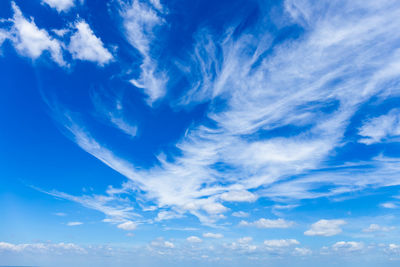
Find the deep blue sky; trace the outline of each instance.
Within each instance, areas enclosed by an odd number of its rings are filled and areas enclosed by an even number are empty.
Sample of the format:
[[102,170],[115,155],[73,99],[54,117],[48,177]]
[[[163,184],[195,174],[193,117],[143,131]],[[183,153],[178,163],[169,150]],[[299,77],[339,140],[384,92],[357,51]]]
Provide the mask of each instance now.
[[0,265],[81,266],[270,266],[398,266],[400,258],[400,233],[399,228],[400,186],[400,4],[395,0],[373,1],[309,1],[305,0],[261,1],[57,0],[11,1],[0,1],[0,123]]

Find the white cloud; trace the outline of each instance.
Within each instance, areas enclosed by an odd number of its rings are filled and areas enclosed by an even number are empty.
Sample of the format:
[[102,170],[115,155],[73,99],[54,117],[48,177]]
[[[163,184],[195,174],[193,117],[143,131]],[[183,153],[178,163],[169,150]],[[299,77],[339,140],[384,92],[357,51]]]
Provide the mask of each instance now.
[[258,220],[253,222],[241,221],[239,225],[244,226],[254,226],[258,228],[287,228],[291,227],[294,223],[290,221],[287,221],[281,218],[274,220],[262,218]]
[[54,213],[54,215],[62,217],[67,216],[67,214],[62,212],[56,212],[58,213]]
[[267,247],[275,248],[290,247],[288,246],[299,245],[300,243],[300,242],[294,239],[280,239],[278,240],[265,240],[264,243]]
[[[163,19],[158,16],[156,11],[150,6],[137,0],[133,0],[131,5],[125,7],[123,14],[125,33],[130,44],[139,51],[143,58],[141,66],[141,72],[139,77],[130,80],[133,85],[143,90],[148,96],[148,103],[151,104],[158,99],[165,95],[167,78],[165,73],[157,71],[157,64],[150,51],[151,49],[151,44],[154,38],[155,27],[163,24]],[[157,1],[152,1],[153,5],[158,9],[162,8],[161,4]]]
[[381,231],[386,232],[391,231],[397,228],[393,226],[392,227],[382,226],[381,226],[377,224],[370,224],[368,228],[363,229],[363,232],[379,232]]
[[68,222],[67,225],[70,226],[76,226],[81,225],[84,223],[80,222]]
[[238,212],[234,212],[233,211],[232,216],[241,218],[248,217],[250,214],[243,211],[236,211]]
[[161,248],[170,249],[175,248],[175,244],[169,241],[166,241],[162,238],[158,238],[150,243],[150,244],[152,247]]
[[126,222],[119,224],[117,227],[124,230],[128,231],[135,230],[137,226],[137,224],[135,222],[131,221],[126,221]]
[[203,233],[203,237],[210,238],[214,238],[216,239],[223,238],[223,235],[219,233],[213,233],[207,232],[209,233]]
[[103,43],[93,32],[89,26],[85,21],[81,20],[77,22],[76,21],[75,26],[76,31],[71,37],[70,42],[68,46],[68,49],[74,59],[85,60],[95,62],[101,66],[110,62],[113,58],[112,54],[104,47]]
[[232,191],[221,194],[221,199],[225,201],[232,202],[253,202],[257,200],[257,196],[248,191],[242,190],[244,191]]
[[154,220],[157,221],[169,220],[171,219],[180,218],[184,216],[180,214],[172,211],[160,211],[157,215],[156,219]]
[[81,254],[85,254],[88,252],[84,248],[72,243],[43,243],[21,244],[15,244],[3,242],[0,242],[0,251],[9,251],[23,253],[23,252],[40,253],[57,253],[68,252]]
[[[214,223],[227,208],[221,204],[221,195],[227,192],[240,191],[251,191],[258,196],[276,199],[303,199],[338,195],[367,188],[399,184],[399,159],[375,158],[370,161],[367,168],[361,163],[330,169],[326,160],[336,148],[343,145],[343,138],[351,119],[361,106],[375,97],[395,93],[398,89],[386,86],[399,77],[396,66],[400,58],[398,51],[400,7],[390,1],[379,1],[376,5],[364,4],[359,1],[342,1],[332,7],[322,0],[311,5],[309,1],[286,1],[295,20],[301,19],[305,32],[304,37],[271,47],[272,40],[261,24],[257,33],[232,37],[230,30],[221,39],[208,33],[198,35],[194,50],[206,43],[205,51],[198,53],[198,64],[184,73],[199,73],[198,79],[187,78],[193,85],[191,90],[185,92],[180,103],[194,105],[199,102],[209,102],[207,117],[212,121],[213,127],[200,124],[191,126],[176,145],[180,153],[170,161],[162,158],[151,168],[142,168],[118,156],[76,123],[68,122],[65,127],[70,130],[76,143],[86,151],[131,180],[122,186],[125,191],[145,192],[139,196],[162,209],[175,209],[183,213],[188,212],[196,216],[204,223]],[[142,75],[133,82],[145,88],[151,102],[165,94],[164,86],[151,86],[160,79],[153,79],[156,72],[156,60],[151,54],[151,45],[156,27],[164,22],[152,7],[134,0],[123,13],[125,30],[129,41],[143,56]],[[293,127],[297,129],[291,136],[277,135],[258,138],[260,132],[269,132],[283,127]],[[340,232],[340,226],[325,232],[317,222],[315,227],[305,233],[313,235]],[[244,225],[267,226],[285,225],[286,221],[277,224],[264,219],[257,223],[242,222]],[[210,86],[195,86],[200,81],[206,81]],[[149,78],[149,86],[145,85],[145,76]],[[216,166],[229,166],[220,171]],[[213,56],[214,47],[220,56]],[[325,16],[320,16],[322,9]]]
[[383,208],[393,209],[397,209],[398,207],[399,206],[395,203],[391,202],[386,202],[384,203],[383,203],[379,206],[385,207]]
[[75,0],[42,0],[42,3],[44,3],[48,4],[51,8],[55,8],[57,11],[58,12],[67,11],[73,7],[74,7],[75,3]]
[[366,137],[359,140],[359,142],[364,143],[368,145],[381,142],[388,139],[396,137],[400,137],[400,109],[392,109],[388,114],[373,118],[365,122],[359,130],[359,135]]
[[342,232],[342,229],[339,227],[347,223],[343,220],[327,220],[323,219],[311,225],[311,229],[308,230],[304,232],[305,235],[312,236],[333,236],[338,234]]
[[186,240],[191,243],[198,243],[202,242],[202,239],[198,238],[200,237],[195,236],[191,236],[186,239]]
[[15,48],[20,55],[28,57],[34,60],[38,58],[46,51],[50,52],[51,57],[58,65],[63,66],[67,66],[63,58],[62,48],[62,44],[57,40],[51,37],[45,29],[39,29],[33,20],[30,21],[25,18],[22,13],[18,6],[13,2],[11,2],[14,13],[13,18],[11,20],[13,24],[11,28],[8,33],[8,37],[12,42]]
[[361,242],[347,241],[349,242],[344,241],[340,241],[332,245],[332,249],[336,251],[345,251],[350,252],[359,251],[363,249],[364,248],[364,244]]
[[294,254],[297,255],[304,256],[311,255],[312,253],[312,251],[310,249],[306,248],[302,248],[296,247],[294,250]]

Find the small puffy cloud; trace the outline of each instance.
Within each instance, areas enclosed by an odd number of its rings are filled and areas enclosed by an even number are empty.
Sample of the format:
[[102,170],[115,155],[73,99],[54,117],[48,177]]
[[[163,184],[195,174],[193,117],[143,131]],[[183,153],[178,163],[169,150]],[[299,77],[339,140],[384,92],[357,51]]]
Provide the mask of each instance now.
[[221,194],[221,199],[225,201],[232,202],[253,202],[257,200],[257,196],[250,192],[245,190],[241,190],[243,191],[231,191]]
[[377,232],[381,231],[386,232],[391,231],[397,228],[393,226],[391,227],[389,227],[381,226],[377,224],[369,224],[371,225],[367,228],[363,229],[363,232]]
[[209,233],[205,233],[204,232],[203,237],[210,238],[217,238],[215,239],[223,238],[223,235],[219,233],[213,233],[207,232]]
[[280,218],[280,219],[273,220],[269,219],[262,218],[258,220],[253,222],[241,221],[239,225],[242,226],[254,226],[258,228],[287,228],[291,227],[294,223],[290,221],[286,221],[286,220]]
[[150,243],[151,247],[164,248],[170,249],[175,248],[175,246],[172,242],[168,241],[166,241],[162,238],[159,238],[155,240]]
[[74,222],[68,222],[67,225],[70,226],[76,226],[84,224],[81,222],[76,222],[78,221]]
[[137,225],[137,224],[132,221],[126,221],[126,222],[119,224],[117,227],[124,230],[129,231],[136,229]]
[[30,21],[25,18],[22,13],[18,6],[12,1],[12,8],[14,12],[13,19],[10,20],[14,23],[8,33],[8,37],[12,42],[16,50],[20,55],[28,57],[34,60],[38,58],[46,51],[50,52],[51,57],[57,64],[61,66],[65,66],[66,64],[63,58],[62,50],[62,46],[59,41],[51,37],[46,30],[38,28],[33,20]]
[[68,49],[74,59],[84,60],[94,62],[101,66],[110,62],[113,58],[112,54],[105,48],[102,41],[94,34],[92,30],[89,26],[85,21],[78,21],[75,25],[76,31],[71,37],[70,43]]
[[62,217],[67,216],[67,214],[62,212],[56,212],[58,213],[54,213],[54,215]]
[[343,220],[327,220],[323,219],[311,225],[311,229],[308,230],[304,232],[305,235],[310,236],[333,236],[338,234],[342,232],[342,229],[339,227],[347,223]]
[[398,206],[396,203],[390,202],[385,202],[387,203],[383,203],[379,206],[381,206],[385,208],[391,209],[395,209],[399,207]]
[[239,212],[234,212],[233,211],[232,216],[242,218],[250,216],[248,215],[250,214],[243,211],[237,211]]
[[332,249],[336,251],[345,251],[350,252],[362,250],[364,248],[364,244],[361,242],[348,241],[350,242],[343,241],[339,241],[341,242],[338,242],[333,245],[332,244]]
[[359,134],[365,138],[360,139],[359,142],[369,145],[371,144],[378,143],[386,139],[394,137],[400,137],[400,109],[392,109],[388,114],[373,118],[364,123],[364,124],[359,130]]
[[198,243],[202,242],[202,239],[198,238],[200,237],[195,236],[191,236],[186,239],[186,240],[191,243]]
[[42,3],[44,3],[57,10],[57,12],[67,11],[75,5],[75,0],[42,0]]
[[312,253],[312,251],[311,250],[306,248],[302,248],[296,247],[294,250],[293,254],[295,255],[304,256],[311,255]]
[[276,248],[288,247],[294,245],[299,245],[300,243],[300,242],[294,239],[281,239],[279,240],[265,240],[264,243],[267,247]]
[[13,243],[0,242],[0,251],[20,252],[43,253],[61,253],[65,252],[82,254],[86,254],[88,252],[84,248],[72,243],[59,243],[55,244],[51,243],[44,243],[22,244],[11,244]]

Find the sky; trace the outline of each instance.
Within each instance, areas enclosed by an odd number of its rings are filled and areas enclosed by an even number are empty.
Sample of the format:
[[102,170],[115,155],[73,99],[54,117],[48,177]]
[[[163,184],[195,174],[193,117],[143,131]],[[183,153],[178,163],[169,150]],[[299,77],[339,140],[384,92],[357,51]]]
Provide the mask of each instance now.
[[0,8],[0,266],[175,266],[345,266],[400,266],[400,3],[396,0],[313,1],[309,0],[107,0],[1,0]]

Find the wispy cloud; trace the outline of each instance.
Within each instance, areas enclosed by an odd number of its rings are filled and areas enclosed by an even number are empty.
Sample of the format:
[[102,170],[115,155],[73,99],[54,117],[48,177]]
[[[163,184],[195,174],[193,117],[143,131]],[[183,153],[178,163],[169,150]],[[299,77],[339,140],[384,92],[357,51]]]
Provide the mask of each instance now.
[[130,80],[133,85],[143,90],[148,96],[148,103],[151,104],[158,99],[164,96],[166,92],[166,87],[167,77],[165,73],[157,70],[157,63],[151,52],[151,44],[155,37],[155,28],[163,24],[164,20],[157,14],[156,10],[162,10],[162,4],[158,1],[151,1],[150,4],[136,0],[133,0],[131,3],[124,6],[122,11],[123,23],[125,29],[126,37],[130,44],[139,51],[142,57],[142,61],[140,73],[137,78],[134,78]]
[[253,222],[241,221],[239,225],[244,226],[254,226],[258,228],[288,228],[292,226],[293,226],[294,223],[290,221],[287,221],[283,219],[278,219],[274,220],[262,218],[258,220]]
[[67,225],[70,226],[78,226],[83,224],[84,223],[80,222],[74,221],[76,222],[68,222]]
[[[226,29],[224,36],[216,36],[201,28],[193,45],[193,56],[189,61],[198,74],[193,76],[184,71],[191,85],[184,93],[178,105],[186,106],[208,101],[207,122],[191,125],[176,145],[179,152],[167,159],[162,157],[149,168],[142,168],[117,155],[72,117],[60,120],[70,132],[74,141],[84,150],[129,179],[122,187],[123,192],[143,192],[140,197],[159,208],[170,210],[174,214],[191,213],[208,225],[220,220],[228,210],[226,202],[255,202],[260,196],[286,201],[339,195],[373,186],[377,187],[400,184],[398,158],[376,157],[367,162],[351,162],[344,167],[331,165],[329,161],[336,149],[345,145],[344,137],[353,117],[361,106],[378,96],[382,99],[388,96],[386,85],[400,77],[394,70],[400,55],[397,46],[400,35],[398,30],[399,5],[394,1],[382,1],[377,4],[366,4],[356,1],[329,4],[322,2],[311,5],[306,1],[285,1],[286,9],[282,19],[302,26],[305,32],[301,37],[276,43],[266,28],[260,22],[255,32],[250,29],[239,35],[233,29]],[[139,78],[132,80],[135,85],[144,89],[150,104],[165,94],[166,81],[157,69],[157,59],[152,56],[151,49],[157,27],[164,23],[158,2],[149,3],[134,1],[123,6],[122,17],[127,40],[144,57]],[[286,225],[291,222],[264,219],[254,222],[243,221],[243,224],[257,226]],[[319,229],[323,223],[317,223],[307,233],[312,235],[336,233],[341,228]],[[124,123],[123,117],[110,117],[111,122],[121,130],[130,131]],[[365,124],[360,133],[369,138],[374,137]],[[168,213],[160,213],[158,220],[167,218]],[[294,129],[289,133],[281,129]],[[391,94],[397,89],[390,87]]]

